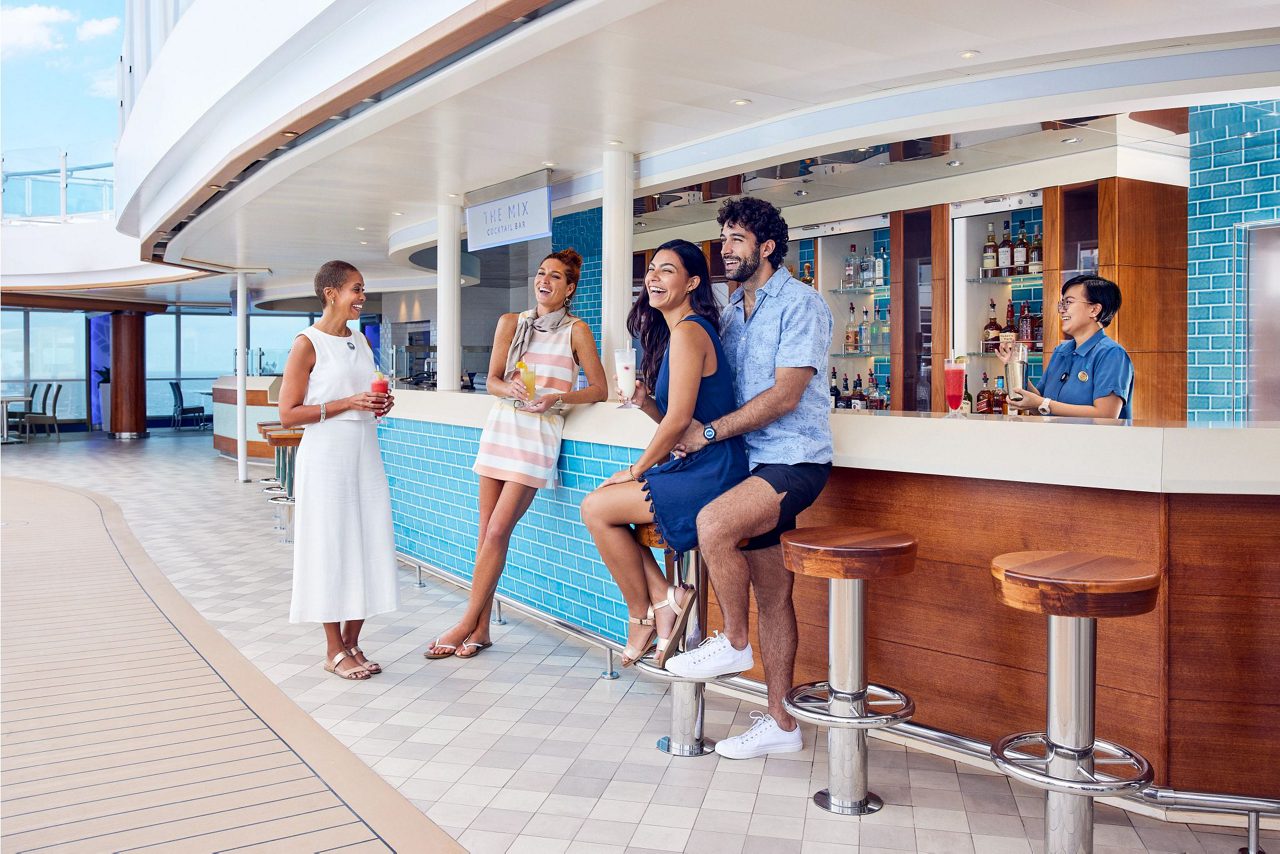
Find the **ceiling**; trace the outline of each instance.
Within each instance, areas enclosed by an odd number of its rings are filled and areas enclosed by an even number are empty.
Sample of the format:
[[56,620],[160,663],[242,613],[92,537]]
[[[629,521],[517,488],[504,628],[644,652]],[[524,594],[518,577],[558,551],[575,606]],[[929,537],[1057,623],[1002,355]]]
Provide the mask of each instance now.
[[[272,269],[258,284],[267,289],[304,282],[322,261],[339,256],[359,266],[369,280],[412,277],[413,271],[387,257],[388,235],[406,224],[434,219],[437,202],[554,164],[553,182],[597,172],[609,138],[638,153],[657,152],[817,107],[946,80],[962,80],[1127,56],[1275,40],[1280,23],[1280,3],[1251,0],[1217,0],[1210,16],[1201,0],[1022,0],[1015,16],[1002,17],[966,4],[927,0],[912,3],[909,21],[865,0],[788,0],[783,14],[772,1],[636,2],[634,14],[591,28],[606,3],[573,3],[513,35],[527,61],[503,61],[504,40],[476,54],[449,80],[449,95],[431,78],[274,162],[232,190],[188,227],[170,248],[186,260]],[[1017,139],[989,141],[965,153],[967,162],[996,164],[1039,147],[1049,157],[1062,143],[1036,132]],[[908,176],[878,179],[856,169],[805,185],[810,194],[847,194]],[[1115,140],[1083,129],[1081,148]],[[797,188],[789,185],[759,192],[786,201]],[[707,215],[693,207],[660,212],[673,218]],[[981,51],[971,60],[960,59],[961,50]],[[1056,118],[1028,112],[1025,121]],[[941,160],[920,169],[947,170]]]

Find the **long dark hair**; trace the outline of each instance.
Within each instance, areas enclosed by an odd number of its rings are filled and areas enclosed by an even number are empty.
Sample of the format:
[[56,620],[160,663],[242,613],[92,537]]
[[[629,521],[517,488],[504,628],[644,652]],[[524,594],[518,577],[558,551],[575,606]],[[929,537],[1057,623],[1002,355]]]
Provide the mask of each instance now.
[[[649,304],[647,288],[642,286],[640,294],[628,315],[627,328],[631,336],[639,341],[642,352],[640,368],[646,385],[651,393],[654,389],[661,363],[669,343],[670,331],[661,312]],[[699,283],[689,295],[689,303],[693,312],[707,320],[718,333],[720,329],[719,309],[716,303],[707,261],[701,249],[687,240],[675,239],[662,244],[654,251],[671,250],[677,254],[686,273],[699,278]]]

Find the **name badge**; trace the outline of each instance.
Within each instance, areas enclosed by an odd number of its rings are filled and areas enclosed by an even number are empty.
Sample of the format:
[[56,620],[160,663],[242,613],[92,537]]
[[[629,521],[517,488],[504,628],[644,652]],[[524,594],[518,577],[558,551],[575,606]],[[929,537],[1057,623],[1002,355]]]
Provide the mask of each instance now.
[[355,351],[356,347],[353,342],[347,342],[347,345],[349,349]]
[[1078,372],[1077,377],[1078,380],[1083,383],[1088,381],[1089,377],[1088,373],[1082,370]]

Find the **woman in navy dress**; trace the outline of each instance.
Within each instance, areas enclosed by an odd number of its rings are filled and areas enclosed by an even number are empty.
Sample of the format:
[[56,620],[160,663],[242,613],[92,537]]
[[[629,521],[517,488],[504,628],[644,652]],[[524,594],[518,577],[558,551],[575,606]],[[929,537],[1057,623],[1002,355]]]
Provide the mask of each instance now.
[[657,666],[664,666],[696,597],[693,589],[671,587],[650,552],[634,540],[631,525],[655,522],[665,543],[678,553],[697,546],[696,517],[703,507],[749,475],[746,451],[741,436],[714,443],[684,458],[671,458],[671,452],[693,419],[707,424],[736,409],[732,373],[719,339],[719,315],[705,258],[700,248],[686,240],[673,240],[659,247],[646,273],[645,285],[628,318],[628,331],[641,342],[643,378],[631,400],[659,424],[656,433],[636,464],[613,475],[582,502],[582,516],[628,605],[629,631],[622,664],[627,667],[644,654],[657,636]]

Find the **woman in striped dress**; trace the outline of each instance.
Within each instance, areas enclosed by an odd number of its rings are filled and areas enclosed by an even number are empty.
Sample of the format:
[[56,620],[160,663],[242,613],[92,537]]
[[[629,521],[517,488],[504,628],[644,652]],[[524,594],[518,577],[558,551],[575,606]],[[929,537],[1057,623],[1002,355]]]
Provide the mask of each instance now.
[[[568,248],[544,257],[534,281],[535,309],[501,316],[496,330],[487,382],[488,393],[499,397],[488,417],[473,470],[479,475],[479,540],[468,607],[459,622],[440,636],[424,654],[427,658],[472,657],[491,645],[489,631],[492,603],[514,527],[528,509],[538,489],[555,483],[563,423],[560,404],[601,402],[607,398],[606,380],[590,327],[568,311],[580,276],[582,260],[577,251]],[[516,363],[523,363],[536,372],[535,395],[529,396]],[[573,391],[579,367],[587,374],[588,386]]]

